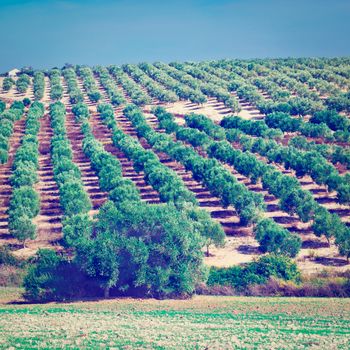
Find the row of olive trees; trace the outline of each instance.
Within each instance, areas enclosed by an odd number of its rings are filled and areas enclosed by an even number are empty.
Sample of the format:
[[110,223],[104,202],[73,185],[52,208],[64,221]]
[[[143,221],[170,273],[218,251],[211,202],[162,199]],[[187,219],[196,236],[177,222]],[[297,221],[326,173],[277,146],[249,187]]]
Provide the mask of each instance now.
[[[227,62],[217,61],[219,62],[203,63],[190,68],[192,70],[198,70],[197,76],[206,73],[216,77],[219,81],[228,91],[237,93],[238,97],[256,106],[262,113],[266,114],[276,112],[286,112],[295,115],[305,115],[322,109],[323,105],[318,99],[315,101],[311,98],[299,96],[294,96],[277,85],[257,76],[258,75],[239,66],[232,66]],[[269,93],[270,99],[265,98],[259,89]]]
[[[227,127],[238,132],[241,131],[246,134],[254,136],[262,137],[266,139],[275,139],[278,141],[283,138],[283,131],[299,131],[302,133],[306,130],[306,126],[313,125],[310,123],[303,123],[300,119],[292,118],[287,114],[281,113],[275,113],[267,116],[264,121],[257,121],[245,119],[237,116],[233,116],[225,117],[222,122],[222,126]],[[297,136],[290,139],[289,145],[306,151],[315,151],[334,164],[341,163],[348,167],[350,166],[350,153],[349,149],[335,145],[323,144],[319,144],[312,141],[309,142],[304,136]],[[317,124],[312,132],[316,132],[313,136],[325,136],[325,134],[320,135],[316,129],[319,125]],[[330,133],[329,129],[327,133]]]
[[[299,183],[295,178],[285,175],[274,167],[259,160],[249,151],[257,151],[259,148],[264,149],[263,141],[261,138],[259,143],[254,148],[254,141],[249,144],[252,148],[244,152],[234,148],[226,141],[211,142],[207,147],[208,154],[233,165],[238,171],[254,180],[260,179],[264,188],[280,199],[280,203],[281,209],[291,214],[297,214],[302,221],[306,222],[313,221],[312,229],[317,236],[324,235],[329,243],[331,238],[335,238],[339,251],[344,255],[350,257],[349,242],[350,234],[349,229],[340,219],[338,215],[332,214],[313,199],[311,194],[307,191],[303,191]],[[186,124],[193,128],[203,131],[212,137],[217,136],[217,131],[213,134],[211,132],[219,127],[212,121],[204,116],[191,115],[186,117]],[[169,113],[165,113],[160,110],[160,115],[163,120],[170,118]],[[229,141],[231,139],[228,132],[226,136]],[[191,136],[193,139],[195,134],[193,129]],[[270,155],[274,149],[270,149],[269,154]],[[345,187],[344,192],[350,192]]]
[[54,135],[51,140],[51,156],[53,167],[54,179],[58,185],[60,197],[60,204],[66,219],[68,219],[77,214],[87,214],[92,208],[91,202],[83,186],[81,178],[81,173],[77,165],[73,162],[71,145],[66,135],[65,118],[66,111],[64,106],[61,102],[57,102],[50,105],[50,120]]
[[81,102],[84,100],[83,95],[77,83],[75,70],[72,68],[64,68],[62,71],[62,75],[64,76],[67,86],[69,97],[70,102],[71,104],[75,104]]
[[[231,164],[240,172],[246,176],[250,177],[254,182],[260,179],[264,187],[268,189],[271,193],[280,199],[280,204],[281,208],[292,214],[296,213],[303,222],[309,221],[314,214],[315,209],[319,206],[314,200],[308,191],[303,191],[300,184],[296,179],[284,174],[273,166],[267,164],[263,161],[258,159],[251,151],[254,151],[265,142],[261,139],[259,145],[250,149],[243,152],[239,149],[234,148],[230,143],[226,141],[212,142],[206,146],[208,154],[219,158],[219,159]],[[212,136],[211,131],[214,127],[219,128],[211,120],[201,115],[191,115],[185,117],[186,124],[196,130],[192,130],[193,136],[197,129],[205,131],[208,135]],[[232,141],[232,135],[228,132],[225,138]],[[241,142],[239,136],[233,140]]]
[[[186,121],[190,128],[177,125],[174,121],[174,116],[163,109],[158,107],[154,111],[160,123],[160,127],[165,129],[166,132],[170,133],[174,132],[177,139],[190,144],[194,147],[200,147],[205,150],[209,157],[231,165],[240,173],[248,177],[254,182],[263,177],[274,174],[281,177],[280,186],[272,189],[267,186],[270,192],[280,198],[280,204],[283,210],[290,211],[297,208],[283,208],[289,204],[288,192],[289,188],[288,184],[284,186],[286,182],[292,178],[277,171],[272,167],[258,160],[252,154],[248,154],[234,148],[226,141],[216,141],[211,138],[217,139],[224,136],[223,129],[220,133],[216,130],[220,128],[211,121],[203,116],[197,116],[193,115],[186,117]],[[280,252],[294,256],[297,254],[300,248],[300,238],[290,233],[270,219],[263,220],[258,216],[255,231],[258,233],[256,237],[260,244],[261,251]],[[305,200],[307,196],[300,188],[296,188],[298,194]],[[269,229],[264,231],[261,227],[266,225]],[[219,186],[226,186],[222,182]],[[205,132],[197,130],[203,129]],[[302,201],[298,202],[301,206]]]
[[134,167],[137,172],[142,171],[146,182],[152,186],[158,193],[161,201],[174,204],[178,210],[187,210],[191,218],[197,221],[201,228],[201,234],[205,239],[207,250],[207,254],[209,254],[209,247],[213,244],[217,246],[223,245],[225,235],[221,225],[213,221],[207,212],[197,208],[198,204],[194,195],[186,187],[183,181],[174,171],[162,164],[153,151],[145,150],[137,140],[130,136],[124,133],[118,128],[114,118],[113,109],[108,105],[99,105],[98,109],[104,122],[113,131],[113,142],[116,147],[123,151],[126,156],[133,161]]
[[20,147],[17,149],[13,164],[13,171],[10,180],[13,190],[10,201],[8,213],[9,217],[9,230],[11,234],[25,245],[26,240],[35,238],[36,234],[36,227],[32,220],[39,214],[40,208],[40,200],[39,195],[35,189],[34,186],[38,179],[37,171],[39,167],[38,133],[40,128],[40,123],[39,119],[44,115],[44,105],[38,102],[34,102],[29,109],[27,114],[25,134],[22,139]]
[[286,75],[291,76],[303,83],[313,83],[316,81],[324,81],[330,83],[334,90],[337,86],[346,87],[349,77],[348,69],[347,69],[349,62],[347,58],[334,58],[330,59],[322,58],[302,58],[294,59],[290,58],[288,59],[281,59],[272,61],[266,60],[262,60],[260,64],[280,72],[284,72]]
[[75,116],[76,121],[79,122],[80,122],[89,118],[90,116],[89,108],[88,107],[85,103],[81,102],[80,102],[72,106],[72,111]]
[[83,85],[86,92],[91,102],[96,103],[102,98],[101,94],[97,87],[94,77],[92,73],[91,68],[84,66],[77,66],[76,68],[76,72],[83,80]]
[[184,100],[188,100],[193,103],[202,104],[206,102],[207,100],[205,96],[199,89],[195,89],[182,83],[168,75],[160,69],[153,65],[146,63],[139,64],[139,68],[143,70],[147,75],[168,89],[176,93],[179,99]]
[[94,68],[94,73],[99,77],[101,84],[105,90],[108,96],[110,101],[113,106],[118,106],[124,103],[125,103],[125,99],[121,91],[116,88],[116,84],[115,83],[108,72],[109,71],[105,68],[100,66]]
[[48,72],[50,79],[50,97],[52,101],[57,101],[61,99],[63,94],[63,88],[61,82],[61,71],[58,69],[53,69]]
[[138,141],[130,136],[126,135],[123,131],[118,128],[114,119],[114,114],[112,108],[108,105],[100,105],[98,109],[100,113],[101,117],[105,124],[113,130],[113,141],[115,145],[125,153],[127,157],[134,161],[135,170],[139,172],[143,170],[146,182],[150,184],[159,194],[161,201],[166,202],[172,201],[177,205],[186,202],[197,204],[196,200],[192,193],[185,186],[183,182],[174,171],[162,164],[154,152],[145,150]]
[[299,64],[297,68],[293,67],[286,68],[285,66],[277,67],[278,71],[282,71],[288,74],[289,77],[292,77],[303,84],[307,84],[310,89],[315,89],[320,94],[326,96],[325,104],[329,110],[334,110],[338,112],[350,112],[350,105],[349,92],[343,92],[349,84],[349,78],[347,64],[344,62],[344,68],[336,68],[329,64],[329,62],[323,62],[320,68],[310,67],[308,63]]
[[[262,96],[259,92],[259,90],[268,94],[272,101],[290,103],[294,99],[293,94],[303,99],[310,100],[320,107],[322,106],[322,102],[318,93],[311,90],[304,84],[278,70],[273,70],[258,63],[254,64],[247,61],[231,62],[233,61],[218,61],[210,63],[210,67],[214,67],[218,70],[211,72],[217,75],[222,79],[229,80],[232,84],[236,79],[239,83],[238,87],[243,83],[242,87],[250,87],[255,94],[257,94],[257,102],[262,102]],[[205,63],[200,63],[197,65],[205,69],[209,65]]]
[[156,132],[149,126],[142,113],[136,106],[131,105],[126,107],[124,113],[130,120],[137,131],[139,137],[143,137],[156,149],[167,154],[173,159],[183,164],[187,170],[191,171],[195,179],[200,182],[215,196],[219,197],[224,207],[231,205],[235,207],[236,211],[240,218],[243,225],[255,223],[260,213],[264,208],[263,197],[248,190],[244,185],[240,184],[232,174],[215,160],[206,158],[201,156],[193,149],[184,145],[180,142],[175,142],[171,136]]
[[159,68],[172,78],[187,86],[200,91],[207,97],[215,97],[218,101],[222,102],[226,107],[230,108],[232,112],[239,112],[241,109],[240,105],[235,97],[234,97],[229,93],[227,88],[227,84],[221,81],[214,76],[210,74],[203,75],[203,72],[199,75],[195,74],[191,75],[192,70],[186,70],[184,65],[177,63],[173,63],[169,65],[162,63],[154,63],[155,67]]
[[[252,134],[252,129],[248,129],[246,126],[249,122],[240,123],[238,117],[227,117],[222,120],[221,125],[226,129],[230,130],[234,129],[235,133],[235,141],[239,141],[245,150],[252,151],[268,158],[269,161],[283,164],[286,168],[295,170],[297,176],[310,175],[313,180],[318,184],[322,184],[326,185],[329,191],[336,191],[339,202],[345,204],[350,203],[350,185],[348,175],[341,176],[335,166],[329,163],[320,153],[314,151],[302,151],[292,146],[284,146],[279,144],[275,141],[264,137],[251,137],[244,133],[245,130]],[[280,115],[270,115],[265,119],[268,126],[284,128],[278,121]],[[236,133],[237,129],[241,130],[242,134]],[[287,125],[289,116],[284,124]]]
[[31,79],[29,75],[25,74],[21,74],[18,79],[17,78],[16,85],[17,91],[21,94],[25,93],[28,89],[29,86],[31,82]]
[[305,151],[314,151],[321,155],[335,165],[339,163],[345,166],[349,171],[350,167],[350,148],[336,145],[324,144],[317,143],[313,141],[308,141],[306,137],[302,136],[295,136],[288,141],[288,145]]
[[[291,214],[297,213],[302,221],[308,221],[308,216],[312,207],[310,202],[314,202],[310,193],[302,190],[300,185],[297,180],[285,175],[274,167],[258,159],[255,155],[250,152],[245,152],[235,148],[226,140],[216,141],[207,135],[211,135],[211,129],[210,125],[216,125],[210,120],[206,121],[204,116],[191,115],[186,117],[186,123],[191,128],[182,127],[178,126],[176,132],[177,139],[184,140],[194,146],[201,146],[210,157],[231,165],[240,173],[249,178],[254,184],[260,179],[266,189],[280,200],[279,204],[281,208]],[[289,202],[293,194],[298,199],[293,203]],[[272,183],[268,183],[271,178],[276,180]],[[205,132],[197,130],[197,128],[205,130]]]
[[307,71],[299,72],[293,69],[286,67],[277,67],[277,69],[265,69],[263,74],[266,74],[269,81],[275,83],[286,91],[286,89],[293,92],[299,96],[308,98],[312,99],[316,101],[320,101],[320,95],[329,94],[337,94],[340,90],[335,85],[328,82],[322,79],[317,79],[313,78],[311,74]]
[[122,69],[134,80],[146,89],[149,95],[154,98],[161,102],[176,102],[178,99],[177,95],[172,90],[168,90],[158,83],[152,79],[137,66],[135,65],[127,64],[122,66]]
[[[242,65],[237,65],[224,61],[218,61],[199,64],[197,68],[205,71],[218,78],[223,84],[227,84],[226,87],[229,91],[235,91],[240,98],[253,104],[263,113],[282,112],[287,112],[296,115],[301,114],[303,115],[322,109],[322,104],[316,94],[311,92],[307,89],[304,93],[294,97],[290,92],[278,86],[277,84],[265,77],[261,78],[256,72],[247,68],[246,64]],[[269,94],[270,99],[265,98],[261,92],[261,90]],[[306,96],[308,92],[311,96]]]
[[24,112],[24,106],[22,102],[17,101],[13,103],[9,109],[5,110],[6,106],[4,102],[0,103],[0,108],[1,112],[0,117],[0,164],[3,164],[7,162],[9,157],[9,151],[10,145],[9,141],[11,136],[13,133],[14,126],[14,122],[22,117]]
[[[261,61],[255,62],[234,60],[236,61],[216,61],[209,64],[205,63],[197,64],[200,68],[226,81],[230,82],[229,90],[236,91],[240,98],[244,99],[257,106],[260,111],[265,114],[276,112],[283,112],[295,115],[302,115],[313,114],[324,109],[348,112],[350,111],[349,92],[342,91],[349,83],[349,79],[330,72],[325,73],[322,69],[315,72],[311,67],[299,65],[297,69],[288,66],[282,61]],[[271,99],[265,99],[260,91],[267,93]],[[325,95],[325,99],[320,95]],[[337,87],[337,83],[341,88]]]
[[151,97],[146,92],[142,90],[140,86],[135,82],[125,73],[121,67],[115,66],[110,66],[109,69],[110,74],[114,77],[117,83],[121,85],[128,95],[136,105],[141,106],[152,103]]
[[306,122],[301,118],[296,118],[291,116],[288,113],[280,112],[271,113],[266,116],[265,121],[268,126],[274,128],[278,128],[286,132],[297,132],[307,137],[318,138],[323,138],[328,141],[349,142],[350,138],[350,133],[348,129],[348,125],[346,126],[342,122],[344,117],[340,117],[342,121],[339,121],[339,126],[344,125],[344,130],[338,129],[334,131],[326,124],[325,119],[331,125],[331,121],[326,117],[321,116],[332,115],[340,116],[332,111],[322,111],[320,112],[316,112],[314,116],[310,120],[310,122]]
[[329,110],[344,111],[350,111],[349,93],[341,91],[349,85],[349,77],[347,69],[347,64],[345,61],[342,67],[332,65],[329,61],[321,60],[316,65],[308,60],[296,63],[292,61],[288,61],[280,60],[272,62],[267,60],[253,64],[253,70],[262,71],[264,75],[268,75],[270,79],[286,89],[295,91],[298,95],[307,94],[311,97],[316,95],[317,99],[321,96],[326,97],[325,104]]
[[14,79],[13,81],[13,78],[9,77],[5,77],[3,81],[2,88],[4,92],[8,92],[16,83]]
[[310,100],[315,102],[315,106],[317,105],[322,106],[322,102],[318,93],[312,90],[308,87],[305,84],[294,77],[286,74],[280,70],[275,69],[271,69],[259,64],[251,64],[247,62],[245,63],[241,63],[239,67],[236,65],[228,65],[229,69],[240,74],[244,78],[254,85],[262,91],[267,92],[270,97],[275,101],[289,101],[293,98],[293,94],[301,98]]
[[335,95],[336,96],[331,96],[326,99],[326,104],[328,108],[328,109],[337,111],[338,112],[345,112],[349,113],[350,111],[350,94],[349,92],[346,92]]
[[[276,139],[277,141],[281,141],[283,136],[283,131],[288,131],[290,132],[299,131],[304,134],[307,128],[312,132],[312,136],[318,137],[326,135],[320,130],[328,129],[327,134],[332,133],[325,124],[320,125],[302,122],[300,119],[293,118],[284,113],[274,113],[268,115],[264,121],[247,120],[237,116],[231,116],[225,117],[221,123],[221,125],[238,133],[241,131],[245,134],[255,136],[262,137],[266,139]],[[309,141],[303,136],[297,136],[290,139],[289,145],[306,151],[314,151],[318,153],[335,164],[339,162],[349,167],[349,149],[335,145],[323,144],[318,144],[313,141]],[[311,131],[310,126],[314,126]]]
[[43,72],[38,71],[34,73],[33,82],[33,86],[34,96],[36,100],[40,100],[42,99],[44,95],[45,83],[45,76]]
[[329,110],[325,110],[314,114],[310,119],[311,124],[312,123],[318,124],[325,123],[331,129],[335,131],[342,131],[347,133],[350,134],[350,119],[345,116],[339,114],[335,111]]
[[[225,117],[221,123],[222,128],[214,123],[205,116],[197,115],[190,115],[185,118],[188,125],[204,131],[213,137],[218,134],[217,130],[224,131],[224,138],[221,134],[220,140],[225,139],[241,143],[244,150],[259,154],[267,157],[269,161],[284,164],[289,168],[293,168],[296,172],[297,176],[301,176],[310,173],[310,175],[315,177],[315,181],[321,181],[323,176],[325,176],[325,169],[327,168],[329,173],[334,170],[333,179],[337,179],[339,187],[342,182],[346,182],[346,177],[342,178],[336,170],[320,155],[313,153],[302,152],[292,147],[283,146],[270,139],[272,134],[267,131],[263,122],[257,122],[244,120],[238,117]],[[346,202],[346,187],[341,192],[341,199]],[[316,163],[322,166],[320,172],[317,167],[313,167]],[[333,182],[329,181],[331,191]],[[274,134],[276,129],[269,130]],[[253,135],[258,137],[251,137],[247,134]],[[302,161],[305,158],[303,163],[297,163]],[[212,133],[215,129],[215,135]],[[315,157],[316,161],[312,161]]]

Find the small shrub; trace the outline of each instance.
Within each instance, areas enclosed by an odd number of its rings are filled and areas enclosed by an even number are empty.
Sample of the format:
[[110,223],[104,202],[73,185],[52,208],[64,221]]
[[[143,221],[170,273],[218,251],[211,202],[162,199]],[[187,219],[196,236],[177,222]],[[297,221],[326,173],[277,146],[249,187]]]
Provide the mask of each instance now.
[[19,265],[19,260],[13,255],[8,247],[9,246],[0,246],[0,265],[8,265],[15,266]]
[[289,281],[299,282],[300,278],[300,273],[295,263],[289,258],[285,256],[270,254],[262,257],[256,261],[247,264],[243,267],[239,266],[235,266],[227,268],[223,268],[211,267],[207,284],[210,286],[218,285],[229,286],[241,291],[251,285],[257,284],[258,285],[266,283],[269,278],[273,277]]

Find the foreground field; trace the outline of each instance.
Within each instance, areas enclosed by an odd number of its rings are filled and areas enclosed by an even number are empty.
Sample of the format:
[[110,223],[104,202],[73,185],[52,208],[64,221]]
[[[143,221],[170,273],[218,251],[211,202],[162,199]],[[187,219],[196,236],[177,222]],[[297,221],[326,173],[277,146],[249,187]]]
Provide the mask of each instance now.
[[348,349],[350,345],[350,299],[317,299],[218,297],[198,296],[190,300],[157,300],[121,299],[93,302],[81,302],[66,304],[24,305],[8,304],[12,300],[18,300],[20,289],[2,289],[0,293],[0,348],[98,348],[102,347],[132,349],[136,348],[169,349],[221,349],[244,348],[275,349],[302,349],[311,347],[321,349]]

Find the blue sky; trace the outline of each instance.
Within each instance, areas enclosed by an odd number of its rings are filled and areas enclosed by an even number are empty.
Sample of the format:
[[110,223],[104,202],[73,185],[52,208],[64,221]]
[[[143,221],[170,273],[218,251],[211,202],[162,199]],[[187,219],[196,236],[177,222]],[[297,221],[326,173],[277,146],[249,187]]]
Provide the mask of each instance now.
[[226,58],[279,57],[296,56],[350,56],[350,0],[216,0],[211,1],[205,0],[170,1],[148,0],[143,1],[133,0],[52,0],[48,1],[32,0],[0,0],[0,24],[2,48],[0,62],[0,71],[3,72],[11,68],[30,65],[36,68],[50,68],[54,66],[61,66],[66,62],[78,64],[105,64],[147,61],[200,60]]

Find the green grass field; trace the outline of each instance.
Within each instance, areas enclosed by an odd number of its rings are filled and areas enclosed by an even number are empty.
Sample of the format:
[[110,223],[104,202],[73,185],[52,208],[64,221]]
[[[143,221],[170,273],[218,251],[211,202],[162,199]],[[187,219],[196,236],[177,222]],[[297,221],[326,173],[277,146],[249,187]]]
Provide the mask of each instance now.
[[302,349],[306,348],[331,349],[350,349],[350,299],[333,299],[218,297],[198,296],[190,300],[163,300],[117,299],[104,301],[42,304],[11,304],[10,300],[19,300],[20,289],[1,289],[0,294],[0,348],[89,348],[142,349],[232,349],[237,348],[258,349]]

